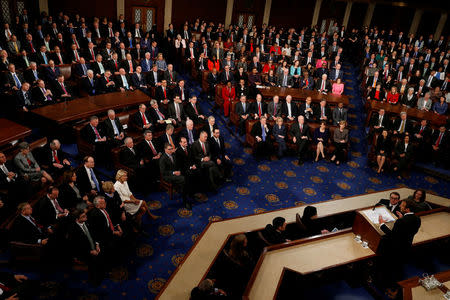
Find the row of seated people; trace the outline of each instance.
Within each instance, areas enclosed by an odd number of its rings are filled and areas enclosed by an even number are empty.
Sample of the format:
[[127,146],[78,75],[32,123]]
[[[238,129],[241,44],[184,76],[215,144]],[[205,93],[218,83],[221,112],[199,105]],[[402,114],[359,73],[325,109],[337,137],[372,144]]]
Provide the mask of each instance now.
[[216,67],[212,68],[205,79],[204,87],[208,86],[209,95],[212,96],[216,86],[220,83],[225,84],[229,81],[238,87],[247,87],[254,97],[254,94],[256,86],[266,86],[291,87],[312,90],[316,90],[325,93],[331,93],[341,95],[344,89],[344,85],[342,82],[343,74],[339,60],[328,70],[326,61],[320,68],[315,69],[310,67],[302,68],[297,60],[290,67],[286,62],[282,62],[276,69],[274,65],[270,65],[267,71],[263,70],[257,61],[257,59],[254,55],[253,62],[249,65],[248,72],[241,66],[234,73],[229,64],[225,66],[223,71],[219,73]]
[[414,88],[407,85],[405,80],[405,82],[398,86],[393,86],[386,92],[379,83],[375,88],[371,90],[367,97],[367,101],[376,101],[385,102],[394,105],[401,105],[408,108],[415,108],[422,111],[430,111],[440,115],[446,115],[448,112],[448,105],[445,93],[441,92],[440,88],[437,87],[431,91],[427,91],[427,89],[423,88],[424,81]]
[[[340,229],[348,228],[352,226],[355,214],[344,214],[340,216],[318,217],[317,207],[311,206],[305,206],[302,217],[296,213],[296,222],[288,224],[283,217],[277,217],[262,230],[258,231],[255,239],[252,232],[235,235],[227,243],[208,273],[205,280],[192,290],[191,299],[205,299],[205,295],[217,295],[226,296],[232,299],[242,296],[252,274],[263,247],[280,244],[308,237],[334,232]],[[397,192],[391,192],[388,199],[380,199],[376,206],[383,205],[399,218],[403,217],[407,212],[401,209],[402,200]],[[433,209],[426,201],[426,191],[419,189],[406,199],[414,204],[413,212],[417,213]]]
[[[233,102],[229,109],[224,103],[225,112],[230,111],[230,116],[232,120],[236,114],[238,128],[241,135],[245,134],[245,124],[247,120],[258,119],[262,116],[266,117],[270,120],[275,120],[280,116],[286,121],[293,121],[300,115],[304,117],[307,122],[317,122],[324,121],[327,123],[337,125],[342,121],[347,121],[348,112],[341,101],[332,111],[326,100],[321,100],[318,105],[312,103],[311,97],[307,97],[304,103],[292,102],[292,96],[287,95],[285,101],[280,101],[279,96],[274,96],[271,102],[267,103],[263,101],[261,94],[257,94],[255,102],[247,102],[247,97],[243,95],[239,97],[239,102]],[[234,112],[232,108],[234,105]]]
[[384,171],[385,167],[390,168],[393,162],[393,169],[401,173],[405,173],[415,162],[432,162],[437,165],[438,164],[444,167],[448,167],[449,161],[448,151],[450,146],[449,132],[444,125],[437,128],[432,128],[426,119],[415,122],[409,119],[406,112],[402,112],[397,118],[391,119],[382,108],[378,113],[374,114],[370,123],[369,135],[369,139],[372,139],[372,147],[369,156],[374,161],[376,157],[377,173]]

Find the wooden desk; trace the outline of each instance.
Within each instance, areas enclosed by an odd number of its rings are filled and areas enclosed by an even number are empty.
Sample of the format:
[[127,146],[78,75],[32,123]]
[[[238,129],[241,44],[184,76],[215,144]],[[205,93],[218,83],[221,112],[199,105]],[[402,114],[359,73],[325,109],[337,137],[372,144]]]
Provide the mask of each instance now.
[[0,146],[3,146],[13,141],[22,139],[31,134],[31,129],[29,128],[14,122],[7,119],[1,118],[0,121]]
[[400,115],[401,112],[407,112],[407,116],[418,120],[426,119],[430,124],[437,126],[446,125],[447,116],[437,114],[433,112],[419,110],[415,108],[408,108],[405,106],[399,104],[395,105],[390,104],[386,102],[382,102],[374,100],[367,100],[372,102],[370,102],[369,109],[366,120],[366,127],[368,126],[370,121],[372,117],[373,112],[377,112],[381,109],[384,109],[386,113],[395,114]]
[[353,261],[367,259],[376,255],[370,248],[364,248],[359,244],[354,241],[354,234],[348,231],[335,234],[332,234],[328,237],[320,237],[312,241],[267,251],[260,258],[261,264],[255,268],[252,278],[254,281],[249,284],[243,298],[253,300],[273,299],[276,292],[277,286],[285,266],[292,271],[304,274],[312,273],[329,268],[353,262]]
[[[224,220],[216,222],[210,222],[198,238],[177,268],[172,274],[164,287],[156,298],[161,300],[184,299],[188,299],[191,289],[197,285],[208,271],[211,264],[222,248],[223,245],[227,240],[230,234],[234,234],[257,230],[263,228],[276,217],[280,216],[285,218],[287,223],[295,222],[295,214],[298,213],[301,215],[305,206],[288,208]],[[318,211],[319,217],[326,215],[372,206],[382,198],[386,198],[390,192],[395,191],[399,192],[402,199],[411,195],[415,191],[408,188],[398,188],[389,190],[377,192],[335,200],[326,201],[314,204]],[[450,200],[431,194],[427,195],[427,201],[440,204],[445,203],[450,204]]]
[[44,118],[52,121],[58,124],[62,124],[81,119],[86,118],[99,113],[105,112],[110,109],[118,109],[130,106],[134,106],[143,103],[147,102],[150,100],[149,96],[139,90],[133,91],[117,92],[80,98],[70,101],[49,105],[32,110],[32,113]]
[[419,277],[415,277],[402,281],[398,283],[403,289],[403,300],[440,300],[444,299],[442,294],[450,289],[450,270],[446,270],[448,271],[441,272],[434,275],[437,280],[438,280],[445,285],[440,288],[435,289],[431,291],[426,291],[419,283]]
[[260,94],[265,98],[271,98],[277,94],[280,98],[284,98],[288,95],[292,95],[293,100],[305,100],[307,96],[312,98],[312,102],[319,102],[322,100],[326,100],[328,104],[335,106],[340,102],[343,102],[344,106],[348,106],[349,102],[348,96],[344,95],[339,95],[329,94],[325,95],[316,91],[312,90],[306,90],[295,88],[271,87],[269,88],[257,89]]

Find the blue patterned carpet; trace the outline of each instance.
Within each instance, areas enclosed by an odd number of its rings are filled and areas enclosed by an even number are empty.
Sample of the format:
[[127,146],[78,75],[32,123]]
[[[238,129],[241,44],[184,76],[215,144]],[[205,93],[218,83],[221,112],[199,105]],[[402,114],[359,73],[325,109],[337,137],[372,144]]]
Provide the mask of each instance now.
[[[212,111],[212,105],[203,101],[203,108],[214,114],[227,143],[227,147],[234,164],[234,173],[233,182],[222,187],[216,196],[209,195],[207,201],[194,204],[192,212],[182,209],[181,200],[177,195],[172,202],[166,193],[152,194],[145,199],[156,214],[163,217],[154,223],[144,219],[144,225],[150,235],[150,238],[140,240],[136,255],[129,258],[127,266],[115,270],[111,278],[105,280],[99,288],[91,288],[86,282],[87,276],[86,272],[78,271],[41,275],[40,280],[64,282],[66,298],[83,296],[89,299],[153,299],[160,290],[209,221],[251,214],[308,203],[334,199],[397,187],[423,188],[450,199],[450,185],[440,179],[413,172],[409,180],[399,180],[391,175],[379,175],[366,166],[367,147],[363,122],[365,118],[357,81],[357,69],[346,64],[345,71],[346,94],[350,95],[349,123],[354,127],[351,131],[351,156],[346,164],[339,166],[322,161],[318,163],[307,162],[301,167],[294,165],[295,157],[287,157],[277,161],[268,161],[257,163],[240,142],[242,138],[235,136],[226,127],[227,120]],[[187,80],[192,92],[201,96],[200,86],[192,80]]]

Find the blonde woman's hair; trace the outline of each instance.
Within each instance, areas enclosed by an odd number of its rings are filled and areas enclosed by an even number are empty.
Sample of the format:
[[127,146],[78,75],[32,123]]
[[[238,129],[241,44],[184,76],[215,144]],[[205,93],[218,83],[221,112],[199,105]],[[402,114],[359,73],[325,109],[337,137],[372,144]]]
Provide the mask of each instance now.
[[124,177],[122,176],[127,175],[127,171],[126,171],[122,169],[118,170],[116,174],[115,179],[119,181],[121,177]]
[[113,182],[109,181],[105,181],[104,183],[103,181],[102,188],[104,192],[109,194],[110,193],[113,191],[114,186]]
[[346,126],[347,122],[343,120],[342,119],[339,123],[339,125],[343,125]]

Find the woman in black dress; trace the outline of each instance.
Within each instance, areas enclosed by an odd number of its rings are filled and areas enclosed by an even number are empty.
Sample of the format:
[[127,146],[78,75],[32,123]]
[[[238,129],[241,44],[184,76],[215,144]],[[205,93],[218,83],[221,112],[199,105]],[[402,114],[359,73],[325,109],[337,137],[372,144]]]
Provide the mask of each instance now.
[[306,229],[305,234],[305,236],[313,236],[326,233],[330,232],[326,229],[322,229],[317,219],[317,208],[313,206],[306,206],[303,213],[301,220]]
[[326,122],[322,120],[319,127],[315,129],[314,134],[314,142],[316,145],[316,156],[315,161],[316,163],[319,159],[319,155],[321,154],[323,159],[324,158],[325,158],[324,150],[327,145],[328,145],[329,135],[329,131],[326,127]]
[[77,177],[75,170],[66,170],[63,175],[63,184],[59,187],[60,193],[60,198],[63,206],[70,210],[79,209],[86,209],[91,203],[87,195],[82,195],[76,183]]
[[376,146],[377,163],[378,167],[377,173],[381,173],[383,170],[384,172],[383,167],[385,163],[386,159],[386,157],[390,157],[391,145],[391,140],[386,129],[384,129],[377,139]]

